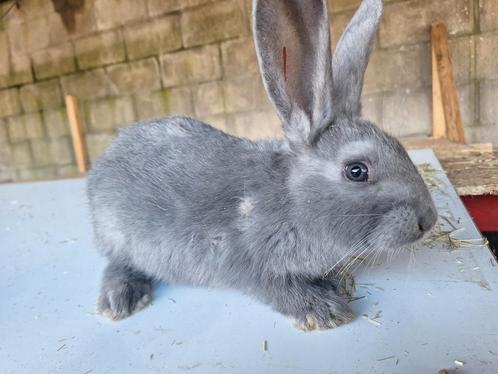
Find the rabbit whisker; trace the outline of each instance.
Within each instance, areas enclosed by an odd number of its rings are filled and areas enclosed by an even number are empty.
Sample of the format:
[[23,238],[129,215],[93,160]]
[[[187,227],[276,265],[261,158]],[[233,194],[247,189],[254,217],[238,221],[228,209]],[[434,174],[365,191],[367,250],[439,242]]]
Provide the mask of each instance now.
[[340,263],[346,259],[350,259],[348,258],[362,245],[363,245],[366,240],[366,237],[363,237],[351,247],[351,249],[347,251],[345,255],[340,259],[329,269],[324,273],[324,277],[328,276]]
[[343,268],[341,268],[337,275],[341,277],[340,278],[339,283],[342,282],[343,278],[356,263],[356,259],[364,254],[370,250],[371,250],[371,247],[367,246],[366,248],[361,251],[359,255],[358,255]]

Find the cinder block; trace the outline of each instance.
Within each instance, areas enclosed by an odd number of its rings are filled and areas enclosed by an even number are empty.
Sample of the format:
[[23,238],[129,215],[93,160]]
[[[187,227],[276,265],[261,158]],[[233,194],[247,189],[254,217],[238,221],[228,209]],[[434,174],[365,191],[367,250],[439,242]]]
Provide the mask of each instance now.
[[43,120],[47,134],[49,138],[56,138],[70,134],[69,133],[69,125],[66,110],[64,107],[61,108],[46,110],[43,113]]
[[393,90],[401,88],[408,88],[413,89],[430,85],[431,83],[431,52],[429,44],[421,44],[385,50],[377,50],[373,52],[366,72],[363,93],[367,95],[388,90]]
[[456,35],[470,33],[473,31],[474,24],[473,19],[473,9],[472,0],[410,0],[386,4],[384,13],[380,27],[380,44],[382,48],[398,45],[407,44],[413,44],[428,41],[430,40],[430,27],[432,23],[443,20],[447,26],[450,35]]
[[420,135],[430,135],[432,131],[432,92],[430,88],[414,91],[408,90],[385,93],[383,97],[383,119],[381,127],[388,132],[397,137],[403,136]]
[[86,0],[83,5],[83,8],[74,13],[75,30],[72,31],[66,28],[59,13],[53,12],[49,13],[46,17],[46,26],[49,31],[51,44],[60,44],[69,40],[73,40],[97,31],[97,26],[94,11],[94,0]]
[[172,12],[191,7],[213,2],[215,0],[148,0],[148,8],[150,16],[155,16]]
[[63,105],[62,97],[59,85],[59,81],[56,79],[52,79],[22,86],[19,91],[21,104],[25,112],[29,112],[55,108]]
[[107,71],[114,94],[126,94],[141,91],[151,91],[161,89],[161,82],[159,66],[156,58],[148,58],[148,59],[115,65],[108,67]]
[[242,39],[236,39],[223,42],[221,45],[223,68],[225,77],[230,78],[238,78],[247,75],[254,75],[259,73],[259,68],[254,43],[251,38],[246,38]]
[[60,44],[60,45],[47,48],[37,51],[32,54],[33,68],[37,79],[43,79],[61,75],[73,72],[76,68],[74,58],[74,52],[71,43]]
[[230,129],[228,127],[227,118],[225,114],[218,114],[216,115],[207,115],[199,116],[197,119],[213,127],[226,133],[230,133]]
[[146,1],[126,0],[94,0],[95,17],[98,29],[102,30],[111,28],[146,18],[147,16],[147,12]]
[[475,104],[476,88],[474,83],[469,83],[465,84],[457,85],[457,90],[459,99],[460,109],[463,126],[465,131],[467,127],[471,127],[477,125],[479,121],[476,111]]
[[110,87],[108,78],[103,69],[99,69],[91,70],[80,73],[70,75],[61,77],[61,83],[64,95],[69,94],[74,95],[83,100],[99,98],[106,96],[110,93]]
[[147,0],[148,8],[150,16],[156,16],[176,11],[182,9],[182,2],[184,2],[187,0]]
[[53,5],[51,0],[32,0],[30,1],[25,1],[18,9],[18,11],[23,18],[28,20],[35,19],[42,17],[53,11]]
[[183,44],[186,47],[196,46],[235,37],[241,35],[245,31],[244,27],[243,12],[242,6],[240,2],[236,0],[228,0],[206,5],[202,7],[195,8],[182,12],[181,21]]
[[33,158],[34,164],[38,166],[47,166],[51,164],[54,160],[51,154],[49,147],[48,140],[46,139],[36,139],[30,141],[31,146],[31,150]]
[[231,133],[237,136],[247,138],[252,140],[267,139],[271,138],[274,139],[283,137],[282,125],[278,117],[274,111],[250,111],[252,112],[236,113],[229,117],[229,127]]
[[[431,47],[428,43],[414,45],[404,46],[398,48],[382,49],[376,50],[372,53],[365,77],[364,87],[363,91],[366,95],[404,88],[415,89],[431,85],[432,75]],[[450,47],[454,69],[455,80],[459,83],[467,83],[472,79],[473,37],[462,37],[450,40]]]
[[102,154],[112,141],[115,137],[115,133],[100,133],[98,134],[88,134],[85,136],[88,153],[89,157],[92,162],[98,158]]
[[[0,120],[0,148],[6,147],[4,143],[8,143],[8,137],[7,124],[5,120],[1,119]],[[1,161],[0,164],[1,166]]]
[[449,46],[453,68],[454,77],[457,83],[461,84],[469,82],[473,79],[473,62],[475,58],[474,49],[475,42],[473,36],[468,36],[449,39]]
[[[4,168],[0,168],[0,182],[14,182],[17,178],[17,174],[15,168],[11,167],[8,167]],[[1,149],[0,151],[1,153]]]
[[176,115],[185,116],[194,116],[194,111],[192,103],[192,95],[190,87],[176,87],[141,95],[135,95],[135,105],[139,119],[150,119],[159,118]]
[[173,15],[147,21],[137,25],[129,26],[124,29],[124,36],[127,54],[129,59],[135,59],[147,57],[173,51],[181,48],[182,44],[180,28],[180,20],[178,15]]
[[85,108],[88,125],[91,130],[97,132],[103,132],[113,130],[118,127],[126,126],[134,122],[135,118],[133,103],[130,97],[112,97],[110,98],[106,98],[95,101],[90,101],[86,103]]
[[17,143],[23,141],[27,139],[26,130],[23,121],[18,117],[10,117],[5,120],[8,136],[11,143]]
[[477,70],[477,78],[482,79],[498,79],[498,48],[496,47],[498,44],[498,34],[484,34],[476,36],[476,48]]
[[30,113],[7,118],[7,126],[8,130],[9,138],[11,142],[19,142],[28,139],[33,139],[42,138],[45,134],[42,121],[41,116],[39,112]]
[[11,145],[11,161],[14,166],[25,166],[32,165],[33,161],[32,160],[30,147],[28,142],[24,142],[20,143]]
[[[4,66],[8,66],[9,58],[9,50],[8,37],[7,32],[0,28],[0,69],[4,67]],[[0,71],[4,72],[4,70],[0,70]]]
[[[363,95],[369,95],[382,92],[387,89],[387,80],[386,76],[390,73],[387,71],[392,70],[390,74],[397,74],[400,69],[405,69],[414,65],[410,64],[407,66],[398,67],[399,63],[392,56],[396,52],[384,50],[376,50],[371,54],[370,59],[364,78],[363,91]],[[397,59],[405,60],[400,55]],[[401,77],[397,76],[393,76],[394,80]],[[389,65],[394,67],[391,69],[387,66]]]
[[247,111],[258,109],[267,109],[271,107],[267,97],[263,84],[259,75],[257,76],[248,76],[241,79],[224,81],[223,83],[225,104],[225,108],[227,113]]
[[355,9],[359,6],[360,2],[360,0],[328,0],[329,11],[333,13],[341,12],[347,10]]
[[493,31],[498,29],[498,1],[494,0],[479,0],[480,16],[480,30],[483,32]]
[[253,0],[240,0],[243,4],[244,17],[244,22],[245,34],[252,35],[252,25],[253,5]]
[[9,44],[13,53],[20,53],[31,52],[46,48],[50,45],[50,37],[49,30],[46,26],[46,19],[45,15],[40,17],[32,18],[28,20],[27,19],[21,18],[20,22],[12,22],[7,29],[9,37]]
[[4,87],[9,86],[8,81],[10,70],[10,61],[9,57],[10,55],[7,36],[6,32],[0,30],[0,87]]
[[66,137],[55,139],[35,139],[30,141],[34,164],[39,166],[62,165],[70,164],[73,160],[73,153],[69,139]]
[[224,108],[223,93],[222,85],[220,81],[214,81],[197,85],[193,90],[194,92],[193,99],[195,110],[196,116],[204,116],[218,114],[224,112]]
[[2,143],[0,147],[0,171],[8,169],[12,167],[12,154],[11,145],[6,143]]
[[75,40],[75,51],[79,69],[86,69],[110,64],[120,62],[125,60],[125,51],[123,39],[120,30],[110,31]]
[[14,115],[20,113],[21,107],[19,100],[19,93],[17,88],[13,88],[0,91],[0,117],[5,117]]
[[195,83],[219,79],[221,76],[221,70],[218,46],[213,45],[162,55],[160,59],[162,72],[163,86],[167,87],[191,83]]
[[69,137],[60,137],[62,138],[52,139],[48,140],[49,144],[49,148],[51,155],[53,159],[53,164],[58,165],[63,165],[70,164],[74,162],[72,146]]
[[[19,12],[11,12],[8,17],[4,17],[1,28],[3,29],[7,29],[13,23],[17,23],[22,21],[22,14]],[[0,2],[0,14],[3,14],[11,5],[4,1]]]
[[19,117],[23,122],[25,129],[27,139],[36,139],[44,137],[45,135],[42,118],[40,112],[34,112],[26,114]]
[[498,123],[498,79],[493,81],[484,81],[480,83],[480,106],[479,110],[481,123],[484,125],[488,125],[492,124],[497,125]]
[[31,67],[31,63],[28,55],[24,53],[12,53],[10,57],[9,71],[7,76],[0,76],[0,86],[12,86],[33,82],[33,75]]
[[372,95],[366,95],[362,97],[362,117],[378,125],[382,122],[383,97],[382,93],[378,94]]
[[494,147],[498,147],[498,126],[495,122],[494,124],[485,125],[473,127],[469,129],[467,134],[466,132],[466,138],[467,142],[472,143],[491,143]]
[[59,166],[56,168],[56,172],[57,176],[67,177],[71,177],[78,176],[79,172],[76,166],[77,165],[61,165],[63,166]]
[[400,87],[408,87],[413,89],[431,84],[432,80],[431,51],[429,44],[420,44],[392,50],[387,52],[387,65],[384,69],[385,75],[385,85],[386,89],[396,89]]
[[18,179],[26,181],[31,180],[40,180],[53,178],[56,174],[55,167],[49,166],[42,167],[32,168],[31,167],[18,169]]

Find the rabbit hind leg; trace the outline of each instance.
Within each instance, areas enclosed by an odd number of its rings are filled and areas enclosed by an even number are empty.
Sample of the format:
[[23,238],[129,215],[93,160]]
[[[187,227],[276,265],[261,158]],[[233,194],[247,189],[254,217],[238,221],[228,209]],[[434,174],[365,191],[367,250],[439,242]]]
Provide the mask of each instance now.
[[152,291],[153,281],[150,277],[128,265],[123,264],[119,262],[111,260],[105,269],[103,275],[101,287],[101,292],[97,302],[97,312],[107,318],[114,320],[119,320],[125,318],[138,311],[146,307],[152,301]]

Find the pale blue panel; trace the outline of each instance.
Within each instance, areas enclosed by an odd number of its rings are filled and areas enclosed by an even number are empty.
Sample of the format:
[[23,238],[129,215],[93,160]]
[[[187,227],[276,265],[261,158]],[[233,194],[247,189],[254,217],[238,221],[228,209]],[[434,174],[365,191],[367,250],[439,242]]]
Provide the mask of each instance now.
[[[83,180],[2,185],[0,191],[0,373],[299,373],[434,373],[443,368],[459,368],[458,373],[498,373],[498,268],[487,247],[475,245],[452,249],[444,242],[402,253],[391,262],[378,263],[357,273],[357,295],[366,297],[352,303],[358,315],[380,316],[373,322],[359,316],[352,324],[326,332],[305,333],[295,330],[286,319],[250,298],[236,292],[200,289],[162,285],[155,292],[153,305],[123,322],[110,322],[93,314],[104,262],[93,247]],[[440,212],[464,229],[455,233],[455,237],[473,240],[481,237],[444,174],[437,172],[443,191],[434,193]],[[410,153],[417,163],[431,163],[437,170],[441,167],[430,150]],[[268,351],[262,350],[265,339],[268,343]],[[455,360],[464,363],[460,368]]]

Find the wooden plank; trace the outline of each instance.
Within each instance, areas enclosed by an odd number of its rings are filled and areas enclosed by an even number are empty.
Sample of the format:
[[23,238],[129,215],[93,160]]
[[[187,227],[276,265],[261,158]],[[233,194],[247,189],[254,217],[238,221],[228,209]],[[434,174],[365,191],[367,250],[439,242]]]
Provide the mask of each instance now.
[[446,130],[446,125],[443,106],[440,88],[439,79],[439,74],[437,69],[436,54],[435,56],[434,45],[432,48],[432,92],[433,100],[432,98],[433,106],[433,138],[438,139],[444,139],[447,137]]
[[88,171],[88,159],[84,140],[82,131],[82,127],[80,119],[78,101],[76,97],[71,95],[66,95],[65,100],[67,113],[69,121],[71,134],[75,156],[79,172],[83,174]]
[[498,175],[496,171],[498,167],[498,151],[493,151],[492,145],[488,144],[472,144],[468,145],[455,143],[445,139],[436,140],[431,138],[405,138],[400,140],[407,149],[419,149],[432,148],[446,171],[449,178],[460,196],[472,196],[491,195],[498,196]]
[[491,143],[481,143],[461,144],[449,141],[448,139],[435,139],[431,137],[410,136],[408,137],[402,137],[399,139],[406,149],[419,149],[430,148],[434,150],[439,160],[470,152],[475,152],[479,151],[485,153],[491,153],[496,151]]
[[[439,89],[436,81],[435,93],[440,95],[442,104],[441,106],[444,116],[445,127],[447,138],[452,141],[460,143],[465,143],[465,139],[460,110],[456,84],[454,78],[448,43],[448,34],[446,26],[442,23],[436,23],[432,25],[432,45],[437,73],[437,81],[439,81]],[[436,108],[436,120],[440,121],[440,109],[437,109],[437,104],[435,102]],[[441,131],[439,122],[435,133],[439,136]]]

